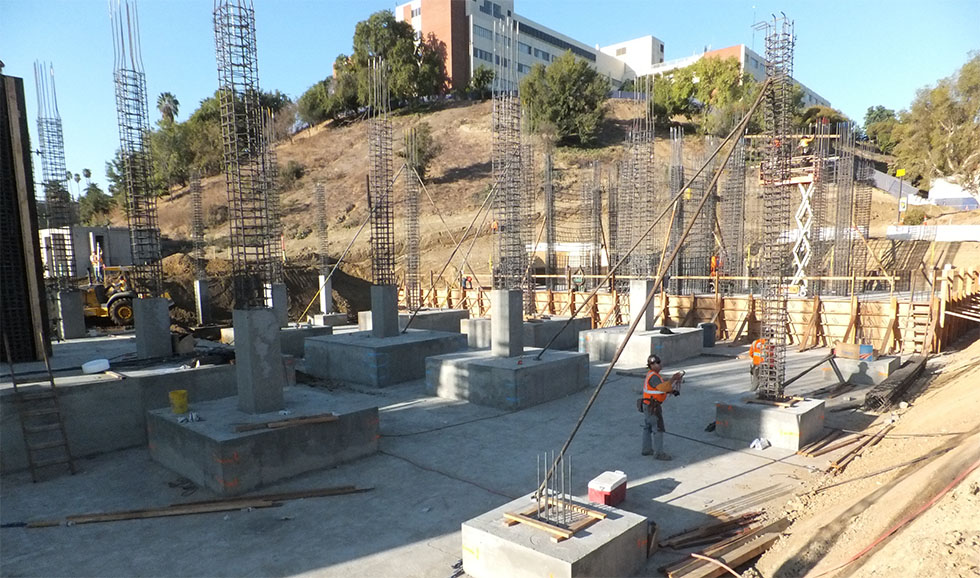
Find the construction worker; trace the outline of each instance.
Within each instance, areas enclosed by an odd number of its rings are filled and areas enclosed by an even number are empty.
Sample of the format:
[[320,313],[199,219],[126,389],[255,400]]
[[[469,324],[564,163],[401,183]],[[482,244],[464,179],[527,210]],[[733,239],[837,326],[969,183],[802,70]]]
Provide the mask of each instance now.
[[[668,394],[679,395],[680,391],[679,387],[683,377],[683,372],[677,372],[666,381],[661,378],[660,373],[662,366],[660,357],[656,355],[650,355],[647,362],[648,372],[645,379],[641,407],[644,417],[642,455],[653,455],[655,459],[664,461],[672,459],[670,455],[663,451],[663,438],[665,429],[662,411],[662,405],[666,399]],[[657,430],[651,441],[654,418],[656,422]]]
[[809,137],[805,136],[800,139],[799,143],[799,147],[801,150],[803,155],[807,155],[809,151],[809,148],[814,138],[813,136]]
[[98,247],[90,254],[90,262],[95,281],[101,283],[104,277],[103,272],[104,263],[101,252]]
[[710,259],[710,276],[715,277],[718,272],[719,264],[719,259],[718,255],[712,255]]
[[752,361],[750,368],[751,382],[753,391],[758,390],[760,383],[760,376],[759,376],[764,358],[764,350],[766,343],[766,339],[761,337],[752,342],[749,352],[749,355]]

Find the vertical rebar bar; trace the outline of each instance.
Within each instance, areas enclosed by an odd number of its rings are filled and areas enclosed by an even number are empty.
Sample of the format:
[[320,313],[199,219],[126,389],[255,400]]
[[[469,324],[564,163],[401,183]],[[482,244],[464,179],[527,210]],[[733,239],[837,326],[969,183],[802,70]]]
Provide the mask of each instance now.
[[544,164],[544,207],[546,224],[545,237],[546,248],[545,267],[546,275],[549,275],[546,285],[549,290],[555,289],[556,285],[554,276],[558,273],[556,246],[557,239],[556,204],[554,182],[552,153],[550,149],[545,153]]
[[[854,241],[852,225],[852,214],[854,202],[854,132],[850,122],[838,123],[837,155],[838,159],[836,177],[836,203],[832,275],[838,277],[850,277],[852,273],[851,264],[851,254]],[[849,295],[851,284],[849,280],[834,281],[835,293],[840,296]]]
[[319,267],[319,274],[325,276],[329,274],[330,268],[329,260],[328,256],[329,252],[329,231],[327,219],[328,217],[326,207],[326,196],[325,187],[323,181],[317,180],[314,184],[314,208],[315,218],[317,222],[317,239]]
[[[727,177],[723,190],[720,214],[724,232],[725,250],[722,261],[723,274],[731,276],[746,276],[745,257],[745,222],[746,218],[745,205],[746,187],[745,142],[744,136],[740,136],[734,145],[735,149],[730,157],[727,167]],[[737,287],[745,288],[748,284],[743,281],[724,285],[725,290]]]
[[120,152],[123,164],[131,249],[133,265],[129,278],[141,296],[156,297],[162,293],[162,273],[160,235],[157,219],[157,195],[151,184],[151,162],[148,138],[150,133],[146,84],[141,54],[138,12],[135,3],[131,5],[127,0],[110,1],[110,17],[114,49],[114,73],[117,116],[120,139]]

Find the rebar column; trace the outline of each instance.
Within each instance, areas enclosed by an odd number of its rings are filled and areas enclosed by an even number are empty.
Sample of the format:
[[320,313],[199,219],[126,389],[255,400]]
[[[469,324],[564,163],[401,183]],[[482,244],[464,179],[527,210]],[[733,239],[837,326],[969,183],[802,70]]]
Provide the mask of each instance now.
[[329,250],[328,245],[328,228],[326,206],[326,196],[324,183],[318,179],[314,184],[314,213],[317,224],[318,270],[320,275],[329,275],[330,267],[328,255]]
[[554,179],[552,154],[550,150],[545,154],[544,165],[544,177],[543,181],[544,195],[545,231],[546,252],[545,257],[545,272],[548,276],[546,284],[548,289],[552,290],[556,288],[556,279],[550,276],[558,274],[557,257],[555,245],[557,241],[557,225],[556,220]]
[[[870,143],[861,142],[858,149],[865,154],[856,155],[856,168],[855,183],[853,195],[853,206],[852,227],[855,236],[859,235],[867,241],[869,233],[872,192],[874,184],[874,164],[867,155],[872,152]],[[866,276],[868,271],[868,254],[866,245],[857,238],[852,245],[851,268],[853,275],[860,276]]]
[[[852,245],[853,241],[852,216],[854,200],[854,133],[850,122],[838,123],[837,132],[838,132],[837,169],[835,178],[836,200],[832,275],[836,277],[848,277],[852,276],[851,261]],[[847,280],[838,280],[833,283],[836,295],[842,296],[849,295],[851,282]]]
[[[735,141],[734,150],[727,164],[727,177],[723,188],[720,213],[725,245],[721,266],[723,274],[729,276],[746,276],[745,257],[745,203],[746,187],[745,142],[744,136]],[[739,287],[743,289],[748,286],[745,281],[724,285],[725,289]]]
[[[670,127],[670,162],[668,171],[669,193],[672,199],[680,191],[685,182],[685,174],[683,160],[683,127]],[[673,251],[680,241],[684,228],[684,205],[692,200],[692,195],[686,191],[676,202],[672,210],[673,222],[670,228],[670,235],[668,251]],[[685,254],[686,248],[682,248],[668,270],[670,277],[689,274],[685,267],[686,259]],[[673,280],[669,288],[673,294],[681,294],[682,290],[681,280]]]
[[788,231],[790,207],[790,161],[793,145],[789,140],[791,124],[793,83],[792,74],[795,37],[793,22],[785,17],[779,18],[774,16],[772,22],[766,22],[766,72],[772,83],[765,102],[764,113],[767,132],[765,155],[760,169],[764,188],[762,258],[760,275],[763,279],[763,305],[762,328],[765,344],[758,396],[764,399],[782,399],[785,373],[786,334],[788,319],[784,277],[787,266],[788,248],[784,238]]
[[496,242],[493,277],[493,288],[519,290],[524,288],[527,265],[527,255],[522,233],[524,227],[522,203],[521,114],[516,71],[517,42],[516,37],[518,33],[516,22],[508,18],[495,24],[495,68],[492,122],[493,133],[492,170],[497,189],[493,204]]
[[162,275],[160,235],[157,219],[156,193],[150,185],[151,163],[148,138],[150,133],[145,75],[141,55],[138,9],[126,0],[116,0],[115,5],[110,2],[110,18],[113,36],[115,96],[127,206],[127,210],[133,266],[129,277],[136,291],[143,297],[156,297],[162,294]]
[[275,119],[273,112],[267,109],[262,114],[263,149],[264,153],[263,161],[265,178],[266,198],[268,218],[270,222],[270,244],[273,256],[272,267],[272,283],[283,283],[285,258],[284,254],[281,203],[281,194],[278,178],[278,158],[274,147],[275,139],[274,123]]
[[[597,162],[593,162],[591,173],[581,182],[580,214],[580,229],[578,237],[583,246],[582,257],[582,271],[587,276],[594,276],[599,274],[601,261],[601,219],[600,170]],[[587,277],[583,284],[583,290],[590,290],[594,288],[596,280]]]
[[[814,184],[811,202],[812,211],[810,276],[822,276],[829,273],[827,260],[832,245],[830,241],[834,223],[831,219],[833,212],[833,201],[831,197],[836,159],[831,157],[831,135],[829,123],[822,122],[817,124],[812,132],[814,136],[813,149],[813,172]],[[828,286],[825,282],[815,281],[809,284],[810,293],[814,295],[824,294]]]
[[[625,153],[628,160],[625,166],[627,172],[621,172],[621,186],[627,190],[631,200],[630,218],[636,221],[634,232],[645,231],[647,226],[655,219],[656,211],[654,194],[652,165],[654,161],[654,128],[650,105],[653,86],[652,75],[639,78],[633,104],[640,108],[640,114],[632,120]],[[629,272],[634,276],[648,277],[656,274],[659,257],[659,250],[657,239],[663,235],[663,226],[658,226],[648,235],[644,237],[629,258]],[[632,239],[632,243],[636,243],[637,239]]]
[[534,208],[536,197],[536,185],[534,165],[534,148],[530,138],[529,130],[524,130],[522,134],[521,157],[521,174],[522,180],[521,187],[522,201],[521,199],[522,242],[525,248],[529,248],[528,265],[524,282],[524,315],[530,317],[536,315],[536,307],[534,289],[536,284],[532,268],[534,255],[537,247],[532,245],[536,242],[534,228]]
[[214,12],[214,18],[218,80],[218,98],[220,109],[227,196],[230,213],[230,233],[235,309],[242,310],[266,308],[271,301],[271,285],[276,279],[276,249],[274,245],[275,225],[269,211],[269,178],[265,170],[268,163],[259,96],[254,10],[250,0],[217,0]]
[[58,108],[53,65],[36,62],[34,66],[38,112],[37,116],[38,142],[40,151],[46,222],[51,252],[48,256],[47,273],[51,287],[54,291],[72,289],[75,270],[74,248],[71,228],[75,220],[72,200],[69,189],[70,174],[66,168],[62,123]]
[[202,194],[202,189],[199,171],[195,170],[191,172],[189,184],[189,192],[192,210],[191,219],[192,258],[194,262],[195,274],[195,279],[202,280],[206,278],[205,270],[206,266],[205,253],[205,229]]
[[405,172],[404,187],[406,208],[405,213],[406,256],[405,273],[405,284],[406,304],[410,311],[416,311],[421,305],[419,272],[420,262],[420,235],[419,226],[420,204],[420,183],[418,175],[418,151],[416,131],[413,127],[405,131]]
[[374,284],[381,286],[395,286],[395,261],[392,198],[391,192],[392,182],[392,128],[388,112],[390,103],[387,62],[379,58],[373,58],[370,63],[370,108],[371,118],[369,126],[369,189],[368,196],[371,213],[370,223],[371,227],[372,266]]

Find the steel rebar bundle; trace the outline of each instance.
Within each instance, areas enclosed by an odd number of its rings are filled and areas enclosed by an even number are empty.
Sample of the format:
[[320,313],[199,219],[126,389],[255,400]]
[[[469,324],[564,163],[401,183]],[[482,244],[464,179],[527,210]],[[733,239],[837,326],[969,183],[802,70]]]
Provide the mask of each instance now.
[[116,0],[114,4],[110,2],[110,17],[114,49],[114,73],[116,106],[127,203],[127,210],[133,266],[129,277],[136,291],[143,296],[156,297],[162,293],[162,273],[160,235],[157,219],[156,193],[150,185],[151,163],[148,138],[150,133],[145,73],[142,65],[138,14],[135,3],[131,6],[128,0]]
[[[601,203],[600,170],[598,162],[593,162],[591,174],[581,182],[580,217],[580,231],[579,238],[583,246],[581,263],[583,272],[587,276],[598,275],[601,271]],[[594,286],[594,279],[586,278],[582,289],[591,290]]]
[[[745,206],[746,186],[745,141],[743,136],[734,143],[734,150],[726,167],[727,177],[723,190],[720,213],[724,235],[725,248],[721,265],[723,274],[731,276],[746,276],[745,257]],[[738,286],[744,288],[748,285],[744,282],[739,282],[733,285],[726,285],[725,288]]]
[[268,218],[270,222],[270,244],[273,256],[272,269],[272,283],[282,283],[284,278],[283,270],[285,261],[282,234],[281,193],[279,188],[278,159],[274,146],[275,138],[274,119],[274,113],[266,108],[262,114],[263,147],[264,153],[263,162],[266,180],[266,197]]
[[[572,498],[573,486],[571,455],[559,454],[556,461],[555,451],[543,453],[544,468],[542,468],[542,455],[537,455],[537,478],[539,490],[535,494],[537,519],[559,526],[568,527],[574,520],[576,513],[573,509],[574,502]],[[552,469],[557,471],[549,472],[548,468],[549,464],[553,464]]]
[[191,216],[192,220],[191,234],[192,240],[192,253],[195,271],[195,280],[201,280],[206,279],[205,240],[205,229],[202,194],[202,189],[199,171],[195,170],[190,174],[189,190],[192,212]]
[[518,290],[526,287],[527,255],[522,232],[524,225],[522,161],[521,156],[521,111],[517,78],[517,38],[519,31],[516,22],[508,18],[495,23],[494,37],[495,67],[492,122],[493,135],[492,166],[494,180],[497,184],[497,193],[493,203],[496,243],[493,276],[493,288]]
[[552,154],[550,150],[545,154],[544,165],[544,176],[543,180],[544,196],[545,230],[546,253],[545,258],[545,274],[548,275],[546,283],[547,288],[551,290],[556,288],[556,279],[549,276],[558,274],[557,255],[555,245],[557,241],[557,225],[556,221],[554,180]]
[[[852,275],[851,262],[852,246],[853,242],[852,215],[854,200],[854,132],[850,122],[838,123],[838,159],[836,175],[836,202],[832,275],[838,277],[848,277]],[[850,281],[840,280],[833,282],[836,295],[849,295]]]
[[254,9],[251,0],[215,0],[214,22],[218,79],[218,99],[220,109],[227,196],[230,213],[229,219],[235,308],[240,310],[270,307],[271,301],[271,284],[276,278],[276,261],[278,253],[274,240],[276,229],[269,211],[269,178],[267,174],[266,139],[263,132],[262,110],[260,106]]
[[375,58],[370,61],[370,110],[372,115],[369,127],[369,159],[370,163],[368,196],[371,213],[371,236],[373,280],[376,285],[395,285],[395,258],[392,197],[391,193],[393,172],[392,167],[392,128],[388,113],[390,100],[388,77],[388,65],[383,59]]
[[52,289],[62,290],[71,288],[74,275],[74,251],[71,227],[74,223],[74,210],[69,188],[70,175],[66,168],[62,123],[58,107],[53,66],[45,63],[34,62],[38,112],[37,121],[45,204],[45,213],[51,249],[50,260],[47,264],[47,275],[51,282]]
[[[627,160],[621,169],[620,184],[630,198],[629,217],[640,224],[652,222],[656,209],[655,204],[653,180],[654,142],[654,126],[651,111],[651,102],[653,86],[653,77],[650,75],[637,79],[637,86],[634,98],[634,105],[640,109],[640,114],[633,118],[624,151]],[[652,234],[644,237],[639,247],[629,257],[629,274],[647,277],[655,274],[659,260],[658,239],[663,236],[662,227],[658,227]]]
[[329,258],[328,229],[325,185],[320,179],[314,182],[314,199],[315,217],[317,224],[317,240],[319,263],[319,274],[324,276],[328,274],[330,270]]
[[409,309],[413,311],[421,307],[420,281],[419,277],[420,259],[420,236],[419,225],[421,188],[418,173],[418,147],[416,130],[411,128],[405,131],[405,179],[403,179],[406,205],[405,216],[406,252],[405,277],[405,287],[406,303]]
[[783,15],[765,23],[766,32],[766,71],[773,84],[766,96],[764,114],[767,133],[765,155],[761,168],[764,193],[762,261],[760,275],[763,279],[763,336],[766,340],[760,374],[759,397],[765,399],[782,399],[783,391],[788,316],[786,291],[784,284],[788,252],[785,237],[788,231],[790,207],[790,161],[793,145],[789,140],[792,109],[793,89],[792,69],[795,39],[793,22]]

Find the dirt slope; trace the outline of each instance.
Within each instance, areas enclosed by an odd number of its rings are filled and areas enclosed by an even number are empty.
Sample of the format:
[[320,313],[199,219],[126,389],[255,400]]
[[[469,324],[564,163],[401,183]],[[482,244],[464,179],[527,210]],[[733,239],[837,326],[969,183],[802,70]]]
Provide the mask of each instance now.
[[[912,576],[923,578],[980,576],[980,469],[974,471],[931,507],[869,552],[842,569],[836,570],[934,497],[980,457],[980,342],[976,333],[963,341],[970,345],[962,351],[940,357],[929,363],[935,377],[908,408],[879,418],[879,423],[897,418],[896,426],[888,437],[847,468],[844,474],[815,481],[814,487],[849,482],[824,492],[797,497],[787,505],[787,514],[795,520],[787,535],[755,564],[761,576],[780,578],[804,576]],[[865,478],[861,477],[934,453],[923,461]]]

